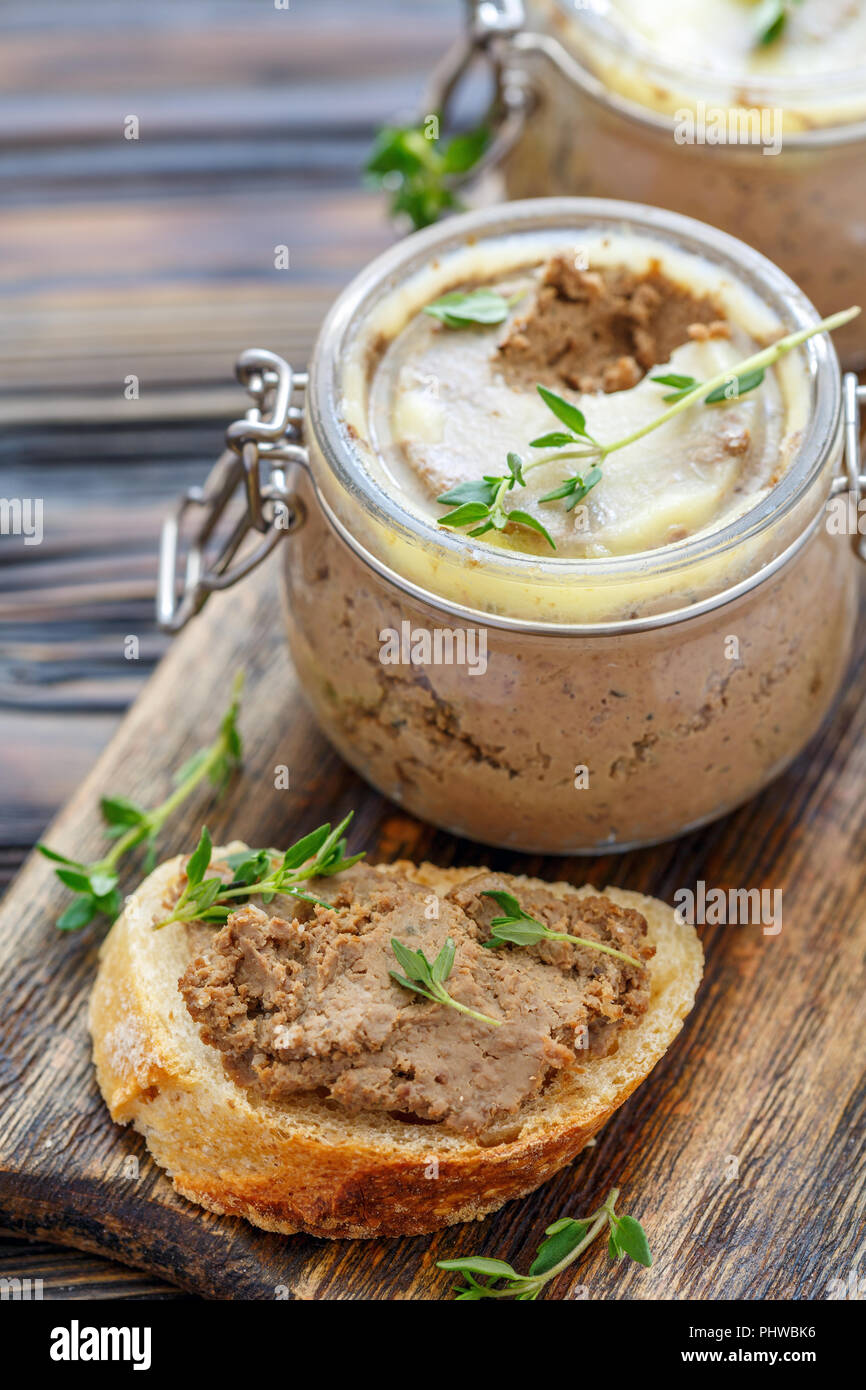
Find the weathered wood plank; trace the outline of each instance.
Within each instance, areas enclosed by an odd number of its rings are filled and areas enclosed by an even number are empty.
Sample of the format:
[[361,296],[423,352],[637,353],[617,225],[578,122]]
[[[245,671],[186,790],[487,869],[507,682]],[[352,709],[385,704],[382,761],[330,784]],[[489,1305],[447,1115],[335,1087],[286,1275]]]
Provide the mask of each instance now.
[[88,1300],[93,1298],[165,1300],[182,1301],[192,1297],[172,1286],[109,1261],[46,1243],[33,1242],[0,1230],[0,1278],[30,1280],[33,1291],[46,1301]]

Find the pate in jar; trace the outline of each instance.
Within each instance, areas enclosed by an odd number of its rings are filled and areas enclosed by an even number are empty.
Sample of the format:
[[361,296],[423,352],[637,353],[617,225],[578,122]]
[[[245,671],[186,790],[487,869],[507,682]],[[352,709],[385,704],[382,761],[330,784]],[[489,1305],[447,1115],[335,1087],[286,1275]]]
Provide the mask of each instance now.
[[[494,57],[502,108],[521,118],[502,165],[508,198],[562,194],[624,198],[683,212],[739,236],[780,265],[825,315],[841,303],[866,303],[866,4],[861,0],[804,0],[775,7],[738,0],[678,0],[675,4],[628,0],[504,0],[470,7],[472,44]],[[836,345],[849,366],[866,366],[866,322],[862,319],[841,331]]]
[[[825,524],[828,498],[839,485],[843,432],[839,362],[811,304],[782,272],[742,243],[706,225],[652,208],[595,200],[550,199],[511,204],[456,218],[405,240],[376,261],[345,290],[325,322],[310,367],[304,425],[306,454],[294,453],[304,520],[282,547],[289,643],[302,687],[323,730],[348,762],[388,797],[435,825],[479,841],[532,852],[563,854],[625,849],[673,837],[720,816],[760,790],[798,754],[826,715],[847,666],[855,618],[856,570],[852,547]],[[764,351],[786,334],[804,339],[776,358]]]

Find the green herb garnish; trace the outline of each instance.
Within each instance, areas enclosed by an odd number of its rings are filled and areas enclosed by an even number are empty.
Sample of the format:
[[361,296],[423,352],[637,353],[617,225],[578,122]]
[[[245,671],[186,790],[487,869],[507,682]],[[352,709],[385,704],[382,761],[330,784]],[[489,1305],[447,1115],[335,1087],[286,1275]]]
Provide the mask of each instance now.
[[700,384],[697,378],[687,375],[672,373],[653,376],[651,380],[660,384],[673,388],[670,392],[665,394],[661,399],[666,403],[676,401],[694,389]]
[[787,6],[784,0],[761,0],[754,17],[755,42],[757,46],[767,46],[776,40],[781,35],[787,20]]
[[511,302],[496,292],[482,287],[468,292],[454,291],[447,293],[423,308],[424,313],[439,320],[450,328],[462,328],[472,324],[493,325],[503,322],[510,311]]
[[618,1260],[626,1255],[648,1269],[652,1261],[646,1235],[640,1223],[631,1216],[619,1216],[614,1209],[620,1191],[614,1188],[601,1208],[585,1219],[562,1218],[547,1228],[528,1275],[520,1275],[505,1261],[483,1257],[470,1257],[437,1261],[438,1268],[462,1274],[465,1283],[454,1286],[455,1298],[464,1301],[504,1298],[531,1301],[537,1300],[544,1288],[579,1257],[599,1235],[608,1230],[608,1253],[611,1260]]
[[792,6],[800,0],[760,0],[753,17],[755,45],[759,47],[770,46],[784,33]]
[[175,774],[175,791],[154,809],[149,811],[124,796],[108,796],[101,799],[101,812],[108,828],[106,834],[115,841],[111,850],[98,861],[86,864],[70,859],[40,842],[36,848],[46,857],[61,866],[54,870],[58,879],[77,894],[55,924],[62,931],[80,930],[100,913],[114,919],[119,913],[122,903],[119,887],[118,867],[120,860],[142,842],[148,847],[143,870],[149,874],[155,863],[157,837],[164,823],[202,780],[208,779],[220,792],[242,759],[242,743],[237,724],[243,678],[238,674],[234,683],[231,703],[221,722],[219,734],[212,744],[198,751]]
[[[602,446],[587,432],[585,417],[577,406],[539,384],[537,388],[539,394],[555,416],[568,427],[566,431],[553,431],[531,441],[531,448],[569,448],[569,457],[592,457]],[[539,499],[542,504],[565,499],[565,511],[571,511],[601,479],[602,473],[600,467],[594,464],[587,472],[569,476],[563,483]]]
[[755,389],[763,382],[765,375],[765,370],[762,366],[749,371],[738,373],[735,377],[731,377],[722,385],[718,386],[704,397],[704,404],[710,404],[723,403],[731,399],[737,399]]
[[[740,397],[755,389],[764,381],[765,369],[760,367],[746,373],[730,374],[723,385],[717,387],[704,397],[704,404],[714,404],[723,403]],[[663,402],[677,401],[703,385],[696,378],[674,374],[651,377],[654,382],[675,387],[673,391],[663,396]]]
[[582,439],[599,448],[598,443],[587,431],[585,417],[583,413],[577,406],[545,387],[539,384],[536,389],[543,400],[557,418],[567,426],[567,433],[557,432],[539,437],[531,442],[532,447],[560,447],[577,443]]
[[539,384],[536,390],[565,429],[552,431],[531,441],[531,447],[563,449],[564,453],[524,463],[517,454],[508,454],[510,474],[506,477],[485,476],[480,480],[468,480],[440,496],[436,501],[456,509],[438,520],[440,525],[456,527],[472,526],[469,535],[481,536],[493,528],[501,530],[510,520],[541,532],[555,550],[555,544],[545,529],[526,512],[506,512],[503,499],[516,485],[525,486],[525,474],[561,459],[586,460],[587,470],[571,476],[538,500],[542,503],[564,500],[567,511],[573,509],[602,478],[602,467],[609,455],[630,446],[693,405],[725,403],[732,397],[732,386],[739,396],[758,387],[764,379],[765,369],[810,338],[822,332],[832,332],[860,314],[860,308],[855,306],[825,319],[810,328],[794,332],[701,383],[690,377],[672,374],[651,378],[675,389],[663,398],[670,403],[667,409],[629,435],[605,445],[589,434],[583,412],[572,402]]
[[453,185],[457,177],[466,173],[477,163],[489,143],[490,133],[486,126],[455,136],[446,143],[427,134],[428,125],[438,128],[438,119],[407,127],[384,127],[379,131],[364,170],[372,182],[391,193],[390,210],[391,215],[407,214],[416,230],[436,222],[444,212],[459,209],[462,205],[456,195]]
[[645,962],[604,944],[567,933],[552,930],[524,911],[517,899],[507,891],[486,890],[481,894],[495,900],[505,915],[490,920],[491,937],[482,944],[487,948],[496,948],[507,943],[522,946],[546,940],[569,942],[605,953],[640,968],[644,968]]
[[228,884],[218,877],[204,878],[212,858],[212,842],[207,828],[203,829],[197,846],[186,866],[186,886],[171,914],[154,926],[158,930],[174,922],[202,921],[208,923],[224,923],[242,902],[256,894],[267,904],[278,894],[295,897],[314,904],[329,907],[328,903],[298,891],[297,885],[314,878],[332,876],[350,867],[364,857],[363,853],[346,857],[346,841],[342,834],[352,819],[352,812],[332,831],[330,823],[324,824],[282,852],[271,849],[247,850],[227,856],[225,860],[234,875]]
[[444,981],[450,976],[455,956],[455,943],[449,936],[433,963],[428,962],[422,950],[412,950],[392,937],[391,945],[398,962],[406,974],[401,974],[393,970],[389,971],[390,976],[400,985],[432,1001],[446,1005],[481,1022],[495,1026],[501,1026],[502,1021],[476,1011],[456,1001],[444,987]]
[[453,509],[438,521],[439,525],[450,527],[470,527],[469,536],[479,537],[494,528],[501,531],[510,524],[529,528],[542,535],[554,551],[556,547],[552,538],[541,522],[522,509],[506,509],[504,499],[516,486],[526,487],[523,474],[525,466],[520,456],[512,452],[507,455],[509,474],[500,476],[485,475],[481,480],[470,480],[457,485],[437,498],[438,502]]

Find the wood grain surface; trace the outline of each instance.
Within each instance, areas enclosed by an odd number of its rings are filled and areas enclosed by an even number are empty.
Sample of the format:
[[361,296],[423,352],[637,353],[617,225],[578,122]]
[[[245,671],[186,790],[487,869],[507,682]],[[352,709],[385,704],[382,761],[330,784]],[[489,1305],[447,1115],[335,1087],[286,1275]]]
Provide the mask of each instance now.
[[[2,495],[44,498],[45,538],[38,547],[0,536],[0,885],[6,882],[49,819],[77,786],[167,645],[152,623],[159,522],[181,488],[200,481],[220,447],[225,426],[248,402],[232,378],[235,358],[247,346],[268,346],[303,366],[329,303],[354,273],[395,238],[380,196],[362,187],[360,169],[378,124],[413,111],[429,70],[460,26],[461,0],[378,0],[362,9],[348,0],[296,0],[279,12],[270,0],[152,0],[146,5],[118,5],[115,0],[13,0],[0,8],[0,460]],[[140,637],[140,660],[124,659],[123,636]],[[123,399],[128,375],[139,377],[140,400]],[[123,139],[128,114],[139,117],[139,140]],[[289,269],[273,265],[276,245],[289,247]]]
[[[423,1238],[358,1243],[275,1236],[202,1212],[175,1194],[136,1136],[112,1125],[94,1085],[84,1018],[100,932],[62,936],[51,925],[65,898],[45,861],[32,859],[6,899],[0,932],[0,964],[7,1003],[2,1025],[4,1105],[0,1145],[0,1224],[37,1238],[62,1241],[130,1263],[192,1291],[220,1298],[442,1298],[448,1287],[434,1260],[461,1252],[494,1253],[525,1267],[545,1225],[563,1213],[590,1210],[614,1183],[648,1230],[656,1261],[650,1274],[631,1266],[608,1269],[600,1252],[559,1283],[560,1295],[629,1298],[823,1298],[831,1280],[859,1267],[863,1239],[859,1152],[863,1136],[862,1054],[857,1042],[864,986],[864,777],[866,773],[866,649],[862,642],[841,704],[809,751],[776,785],[740,812],[685,840],[622,857],[560,861],[492,852],[429,829],[364,787],[318,735],[300,697],[282,642],[275,571],[271,567],[230,596],[217,598],[174,644],[93,772],[50,831],[51,843],[73,856],[93,857],[101,844],[97,796],[109,788],[151,804],[169,787],[169,774],[216,724],[234,670],[245,669],[248,683],[241,723],[248,747],[245,769],[218,804],[187,806],[167,830],[168,850],[192,848],[205,815],[216,840],[237,834],[251,843],[287,843],[322,820],[356,810],[353,840],[375,859],[407,855],[444,863],[479,862],[602,886],[609,881],[670,899],[677,887],[695,884],[782,889],[785,927],[775,938],[751,926],[706,929],[707,973],[695,1010],[663,1063],[585,1152],[545,1188],[484,1221]],[[274,790],[274,763],[289,766],[292,791]]]

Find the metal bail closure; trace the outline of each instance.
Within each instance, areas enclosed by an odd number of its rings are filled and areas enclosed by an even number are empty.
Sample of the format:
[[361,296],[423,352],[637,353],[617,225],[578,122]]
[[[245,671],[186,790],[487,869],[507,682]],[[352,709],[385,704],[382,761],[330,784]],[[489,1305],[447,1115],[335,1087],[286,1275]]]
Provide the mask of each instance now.
[[[254,401],[243,418],[231,423],[226,432],[226,447],[202,487],[191,487],[181,498],[173,515],[166,519],[161,532],[157,597],[157,620],[161,630],[176,634],[203,606],[213,591],[227,589],[254,569],[271,552],[282,537],[297,529],[305,519],[301,502],[288,488],[284,464],[308,465],[307,450],[301,445],[303,410],[293,399],[306,390],[307,375],[295,373],[286,361],[265,349],[248,349],[237,359],[236,375]],[[250,530],[260,533],[261,541],[233,564],[235,557]],[[189,514],[195,516],[188,543],[183,544],[184,524]],[[233,504],[242,484],[246,503],[240,512]],[[177,572],[180,552],[186,552],[182,576]],[[267,465],[267,480],[262,482],[263,464]],[[237,515],[233,523],[228,514],[232,508]]]
[[855,552],[862,561],[866,562],[866,536],[860,532],[860,503],[866,489],[866,475],[863,471],[861,440],[861,406],[866,404],[866,385],[859,385],[857,374],[850,372],[845,374],[843,385],[843,410],[844,452],[846,475],[835,480],[833,490],[834,496],[845,490],[854,505],[850,509],[853,521],[852,544]]
[[466,173],[451,175],[449,183],[455,190],[479,179],[489,170],[497,169],[522,134],[532,99],[523,74],[511,61],[511,43],[526,23],[523,0],[467,0],[467,19],[465,29],[435,67],[428,82],[419,119],[426,120],[431,113],[438,115],[444,127],[449,128],[453,109],[458,106],[460,89],[477,60],[486,63],[492,76],[493,95],[483,123],[492,132],[492,139],[479,160]]

